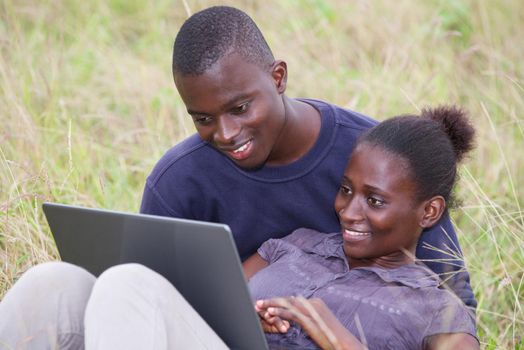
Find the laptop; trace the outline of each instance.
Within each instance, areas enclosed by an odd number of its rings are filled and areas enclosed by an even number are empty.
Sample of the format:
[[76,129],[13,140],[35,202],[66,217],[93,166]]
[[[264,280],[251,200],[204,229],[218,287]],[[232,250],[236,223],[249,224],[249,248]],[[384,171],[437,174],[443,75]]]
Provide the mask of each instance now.
[[268,349],[267,344],[250,296],[239,256],[230,230],[227,225],[188,220],[87,208],[54,203],[43,203],[43,209],[62,260],[83,267],[96,276],[111,266],[126,263],[139,263],[157,272],[169,280],[224,342],[232,349]]

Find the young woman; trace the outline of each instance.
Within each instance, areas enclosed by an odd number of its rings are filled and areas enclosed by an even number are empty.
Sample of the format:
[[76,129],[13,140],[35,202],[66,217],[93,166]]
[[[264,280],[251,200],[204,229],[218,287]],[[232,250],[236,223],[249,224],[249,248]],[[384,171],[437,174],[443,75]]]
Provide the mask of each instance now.
[[[422,111],[422,116],[403,116],[390,119],[371,129],[359,139],[347,167],[334,205],[340,219],[341,233],[326,234],[306,229],[300,229],[280,240],[270,240],[263,244],[255,255],[245,262],[245,268],[254,297],[259,300],[256,305],[266,331],[276,333],[268,336],[268,341],[290,348],[309,348],[315,343],[324,349],[359,348],[365,345],[372,349],[478,349],[474,319],[463,304],[450,292],[439,287],[439,278],[414,260],[416,245],[423,229],[434,225],[452,201],[452,189],[456,179],[457,164],[471,148],[474,131],[462,111],[451,106]],[[304,297],[267,299],[272,297],[290,295]]]
[[[457,164],[472,147],[473,130],[463,112],[452,106],[422,111],[422,116],[406,116],[389,119],[366,132],[358,141],[345,172],[335,203],[342,231],[326,234],[303,228],[282,239],[270,239],[243,265],[270,347],[282,349],[358,349],[368,347],[372,349],[478,349],[474,317],[452,292],[439,288],[440,279],[414,260],[415,247],[423,229],[435,225],[452,201],[452,189],[456,179]],[[65,263],[48,263],[31,268],[6,295],[0,306],[0,347],[36,349],[77,349],[85,347],[89,349],[223,349],[228,348],[168,281],[155,272],[137,264],[122,265],[110,268],[97,279],[81,268]],[[236,322],[225,315],[224,322]]]

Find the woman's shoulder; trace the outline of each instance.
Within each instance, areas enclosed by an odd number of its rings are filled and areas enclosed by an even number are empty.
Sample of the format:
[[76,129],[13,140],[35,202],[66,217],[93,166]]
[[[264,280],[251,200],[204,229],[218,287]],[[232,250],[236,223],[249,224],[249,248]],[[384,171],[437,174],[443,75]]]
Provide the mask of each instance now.
[[284,237],[270,239],[263,243],[257,252],[267,261],[271,263],[285,256],[297,258],[297,256],[305,254],[312,256],[310,253],[320,257],[331,256],[339,256],[340,254],[342,240],[339,233],[325,233],[306,228],[298,228],[290,234]]
[[322,232],[307,228],[300,228],[295,230],[290,234],[282,238],[283,241],[297,245],[304,245],[310,242],[315,242],[320,241],[326,238],[327,234]]
[[322,251],[329,248],[329,246],[334,245],[334,247],[338,247],[342,241],[340,233],[326,233],[307,228],[299,228],[287,236],[283,237],[281,240],[286,243],[294,246],[300,249],[308,251],[314,250],[314,251],[318,250]]
[[403,331],[389,333],[387,342],[380,335],[369,340],[379,348],[413,348],[420,347],[426,337],[446,333],[466,333],[475,336],[475,320],[474,315],[453,292],[442,287],[442,280],[425,266],[417,264],[409,264],[394,269],[372,268],[366,268],[367,276],[374,276],[373,280],[381,286],[369,300],[361,306],[365,312],[361,311],[363,325],[371,327],[371,323],[377,325],[377,319],[383,320],[382,324],[385,329],[390,329],[388,325],[395,324],[395,329]]
[[427,325],[423,333],[424,338],[433,335],[447,333],[466,333],[476,337],[476,329],[475,314],[473,310],[466,306],[463,302],[453,291],[446,287],[441,278],[423,264],[412,264],[401,269],[400,274],[406,275],[406,279],[411,281],[415,298],[420,299],[419,307],[424,310],[423,314],[427,315]]

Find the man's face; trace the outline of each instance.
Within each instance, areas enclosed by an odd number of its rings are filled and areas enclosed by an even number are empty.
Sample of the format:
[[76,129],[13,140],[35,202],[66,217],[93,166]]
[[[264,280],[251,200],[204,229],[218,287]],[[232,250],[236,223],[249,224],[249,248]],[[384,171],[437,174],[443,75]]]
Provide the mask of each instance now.
[[285,124],[285,110],[282,95],[285,89],[285,65],[277,62],[265,70],[257,65],[248,63],[240,56],[234,53],[224,56],[202,75],[185,75],[175,74],[175,83],[188,112],[192,117],[198,133],[202,138],[235,162],[240,167],[250,169],[262,166],[278,156],[278,141]]

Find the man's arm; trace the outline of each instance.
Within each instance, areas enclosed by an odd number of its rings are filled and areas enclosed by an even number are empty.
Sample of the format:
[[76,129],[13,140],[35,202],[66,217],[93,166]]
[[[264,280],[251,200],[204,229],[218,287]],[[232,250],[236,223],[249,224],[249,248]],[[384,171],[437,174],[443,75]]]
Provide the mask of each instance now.
[[470,285],[470,277],[465,267],[463,257],[454,228],[450,220],[449,215],[445,214],[436,225],[431,228],[424,231],[417,245],[416,256],[438,275],[455,294],[468,306],[475,309],[477,305],[473,292]]
[[268,266],[268,262],[261,257],[259,253],[256,253],[244,261],[242,265],[243,265],[244,274],[247,280],[248,280],[255,274],[262,269]]

